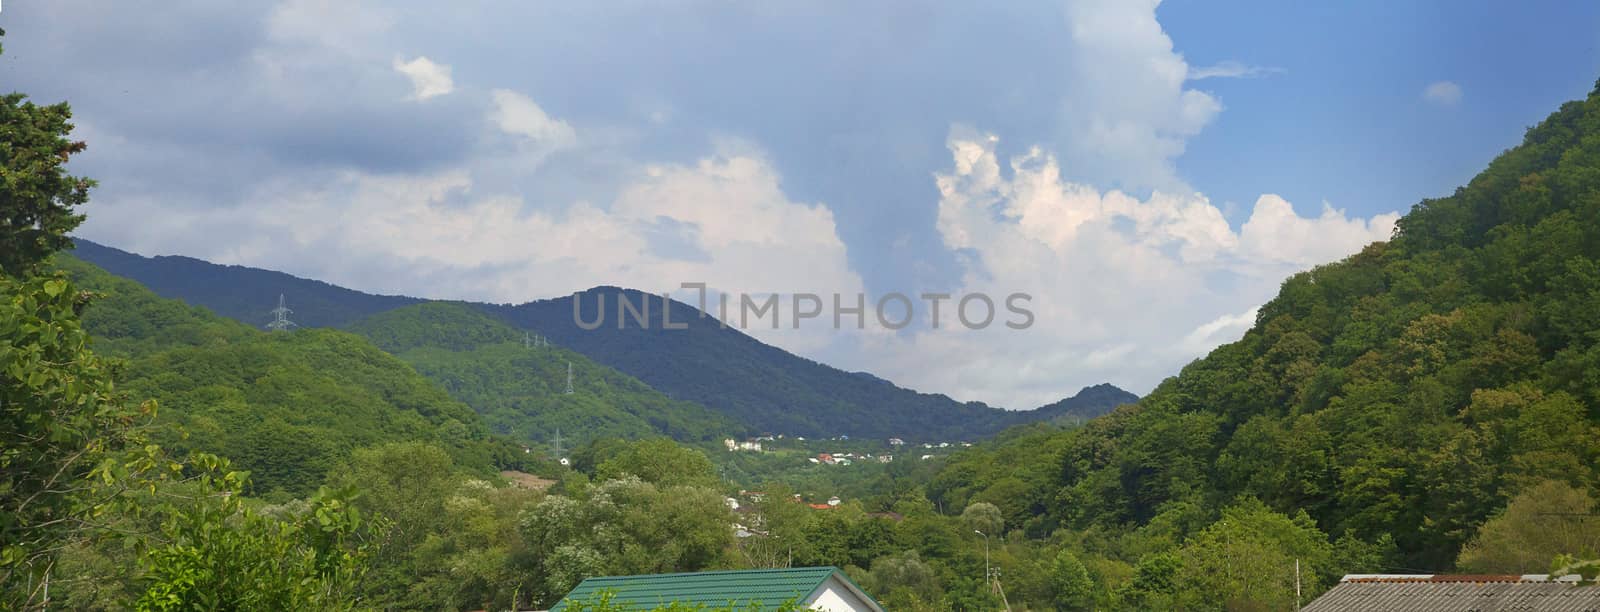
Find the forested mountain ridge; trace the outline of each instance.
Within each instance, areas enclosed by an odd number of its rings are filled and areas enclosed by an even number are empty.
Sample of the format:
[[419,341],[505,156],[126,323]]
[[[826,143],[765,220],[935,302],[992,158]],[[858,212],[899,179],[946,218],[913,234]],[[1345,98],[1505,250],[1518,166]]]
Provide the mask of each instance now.
[[1119,406],[1136,402],[1138,398],[1132,394],[1110,384],[1102,384],[1086,387],[1073,396],[1039,407],[1035,412],[1037,421],[1070,422],[1078,422],[1107,414]]
[[[681,441],[696,442],[746,434],[747,427],[695,403],[668,398],[636,379],[596,363],[581,354],[550,343],[541,333],[519,330],[471,305],[452,302],[427,302],[394,309],[356,321],[349,330],[368,338],[446,389],[451,395],[475,409],[491,430],[528,443],[548,441],[559,430],[571,446],[604,437],[636,438],[665,435]],[[573,393],[565,393],[570,369]]]
[[[629,289],[600,286],[571,296],[516,305],[489,306],[491,310],[519,325],[547,330],[557,343],[571,346],[674,396],[696,401],[764,431],[812,436],[899,437],[909,440],[955,440],[983,438],[1013,425],[1051,418],[1058,412],[1008,411],[977,402],[959,402],[941,394],[918,393],[877,377],[848,372],[786,352],[721,324],[692,306]],[[1115,392],[1062,400],[1087,410],[1106,409],[1135,400],[1136,396],[1106,385]],[[574,324],[574,299],[587,318],[603,303],[608,310],[606,325],[587,331]],[[648,304],[649,324],[641,326],[631,318],[619,322],[615,305],[624,300],[633,305]],[[685,325],[686,329],[667,329],[666,322]]]
[[71,254],[117,276],[134,280],[162,297],[178,299],[258,328],[272,319],[271,311],[280,295],[291,295],[294,321],[305,327],[342,327],[368,315],[423,301],[419,298],[368,294],[322,282],[273,271],[234,265],[222,265],[182,256],[143,257],[81,239],[74,239]]
[[[463,303],[493,315],[517,329],[537,330],[556,344],[641,381],[673,399],[697,403],[736,421],[750,431],[810,436],[897,437],[916,441],[979,439],[1014,425],[1057,418],[1065,414],[1090,415],[1136,400],[1136,396],[1105,384],[1041,410],[1008,411],[977,402],[959,402],[941,394],[918,393],[876,377],[846,372],[763,343],[733,328],[725,328],[690,305],[628,289],[597,287],[574,295],[514,305]],[[235,266],[220,266],[185,257],[144,257],[78,239],[77,256],[149,285],[163,296],[180,299],[252,325],[265,323],[279,293],[286,293],[298,324],[348,327],[365,317],[421,301],[414,298],[370,295],[280,273]],[[622,298],[639,307],[647,303],[650,324],[642,327],[630,318],[619,328],[616,307]],[[603,298],[608,310],[605,325],[585,331],[574,320],[574,298],[589,318]],[[440,329],[430,338],[446,344],[454,342],[455,331]],[[688,329],[665,329],[664,316]]]
[[161,429],[155,440],[176,452],[199,451],[223,455],[250,472],[259,494],[278,490],[299,496],[311,491],[354,448],[396,441],[424,441],[448,450],[458,467],[482,474],[492,473],[498,464],[520,459],[521,451],[508,442],[492,440],[477,414],[400,361],[357,335],[330,329],[308,329],[285,333],[264,332],[174,300],[158,297],[142,286],[65,254],[56,256],[55,266],[67,272],[78,287],[100,295],[83,315],[84,327],[95,337],[94,348],[103,355],[125,359],[119,383],[132,396],[159,400]]
[[[1387,569],[1444,572],[1456,566],[1458,552],[1512,497],[1551,481],[1593,491],[1600,474],[1600,186],[1600,92],[1564,105],[1452,196],[1422,201],[1402,219],[1392,240],[1287,279],[1244,337],[1187,366],[1141,401],[1072,431],[1035,433],[954,459],[929,492],[949,505],[988,498],[1041,535],[1057,527],[1185,533],[1181,526],[1204,524],[1234,500],[1254,498],[1285,514],[1305,511],[1323,533],[1374,542],[1392,540]],[[1525,567],[1523,573],[1548,571],[1548,567]]]

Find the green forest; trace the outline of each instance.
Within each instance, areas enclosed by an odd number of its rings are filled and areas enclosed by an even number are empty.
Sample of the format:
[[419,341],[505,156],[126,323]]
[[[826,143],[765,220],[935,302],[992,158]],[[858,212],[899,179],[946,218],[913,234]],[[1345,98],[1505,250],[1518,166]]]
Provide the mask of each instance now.
[[[374,313],[350,309],[335,328],[267,332],[171,298],[63,252],[95,183],[65,168],[80,151],[67,104],[38,105],[19,93],[0,100],[0,359],[0,610],[545,610],[587,576],[802,566],[839,566],[889,610],[1287,610],[1311,599],[1349,573],[1600,573],[1600,310],[1600,90],[1562,107],[1453,195],[1416,204],[1389,241],[1287,279],[1243,337],[1192,363],[1144,398],[1095,417],[1123,397],[1109,386],[1026,419],[969,405],[970,431],[954,419],[923,427],[924,435],[1002,431],[974,445],[918,460],[915,445],[889,462],[834,467],[807,463],[812,444],[751,456],[720,449],[721,440],[763,433],[726,409],[817,388],[784,386],[834,369],[765,378],[780,358],[757,349],[695,354],[658,370],[667,374],[726,359],[694,382],[710,395],[715,372],[748,371],[725,409],[667,392],[563,341],[564,332],[466,303],[406,303]],[[880,434],[929,404],[857,374],[825,412],[788,411],[783,422],[802,425],[882,399],[880,410],[856,417]],[[576,436],[569,456],[556,456],[545,437],[557,428]],[[887,449],[877,438],[848,448]]]
[[[453,397],[473,408],[493,431],[531,444],[546,441],[559,429],[578,442],[601,438],[634,438],[663,435],[687,442],[706,441],[726,435],[743,436],[747,427],[695,403],[673,400],[635,379],[596,363],[577,352],[553,345],[537,330],[519,330],[466,304],[430,302],[379,313],[355,322],[349,329],[411,365],[415,370],[447,390]],[[565,393],[570,365],[574,394]]]

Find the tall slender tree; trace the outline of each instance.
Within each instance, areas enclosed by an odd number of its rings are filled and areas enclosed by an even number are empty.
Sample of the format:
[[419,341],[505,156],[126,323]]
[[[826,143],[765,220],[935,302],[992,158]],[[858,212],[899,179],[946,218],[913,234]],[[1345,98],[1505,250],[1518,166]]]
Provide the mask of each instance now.
[[69,174],[64,167],[72,156],[85,150],[85,142],[70,139],[72,128],[70,106],[64,102],[42,106],[29,101],[25,94],[13,92],[0,97],[0,272],[15,276],[29,275],[47,256],[71,244],[67,234],[83,221],[84,215],[74,209],[86,203],[94,181]]

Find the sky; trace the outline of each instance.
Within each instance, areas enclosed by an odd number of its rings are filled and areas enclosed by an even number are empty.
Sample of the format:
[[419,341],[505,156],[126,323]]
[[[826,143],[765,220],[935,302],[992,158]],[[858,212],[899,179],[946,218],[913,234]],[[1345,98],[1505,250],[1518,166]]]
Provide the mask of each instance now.
[[[1067,0],[984,3],[733,2],[705,0],[587,3],[470,0],[452,3],[285,0],[271,2],[19,0],[1,10],[0,88],[74,105],[78,136],[90,144],[71,169],[100,181],[79,236],[146,255],[176,254],[277,270],[373,292],[510,303],[553,297],[597,285],[622,285],[693,300],[680,284],[702,283],[727,296],[809,293],[868,296],[867,324],[835,330],[827,313],[796,328],[752,325],[756,338],[845,369],[868,371],[910,388],[1027,409],[1106,381],[1143,394],[1213,347],[1238,338],[1286,276],[1354,253],[1391,233],[1395,219],[1423,198],[1447,195],[1564,101],[1587,95],[1600,75],[1600,6],[1579,3],[1393,2],[1325,3]],[[914,323],[895,330],[874,321],[869,305],[886,294],[1030,295],[1031,327],[969,329],[914,303]]]

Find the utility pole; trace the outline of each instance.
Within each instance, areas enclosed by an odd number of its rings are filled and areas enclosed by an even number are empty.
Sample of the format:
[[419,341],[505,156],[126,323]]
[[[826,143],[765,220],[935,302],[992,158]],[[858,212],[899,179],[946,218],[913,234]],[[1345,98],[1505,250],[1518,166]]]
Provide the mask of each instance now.
[[1296,611],[1301,610],[1301,601],[1302,597],[1301,590],[1301,578],[1300,561],[1297,557],[1295,561],[1295,580],[1296,602]]
[[985,576],[992,594],[994,591],[993,575],[990,560],[990,549],[989,536],[983,532],[975,529],[974,533],[984,537],[985,545]]

